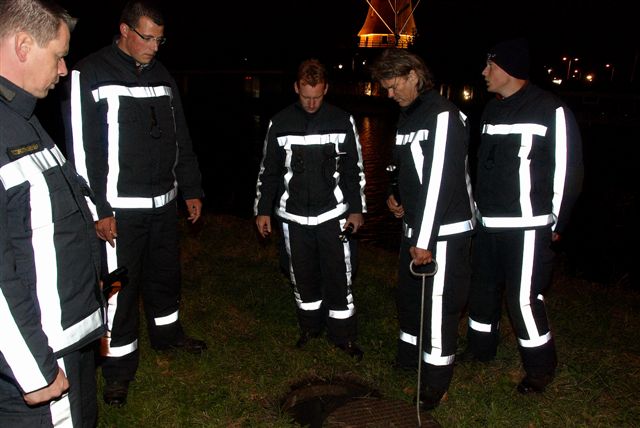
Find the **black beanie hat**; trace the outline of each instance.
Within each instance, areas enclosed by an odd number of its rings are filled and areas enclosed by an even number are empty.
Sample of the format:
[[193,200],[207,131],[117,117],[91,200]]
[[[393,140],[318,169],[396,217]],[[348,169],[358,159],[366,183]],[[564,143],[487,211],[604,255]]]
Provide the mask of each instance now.
[[521,38],[500,42],[490,49],[488,55],[487,59],[495,63],[506,72],[513,77],[525,80],[529,79],[529,68],[530,62],[528,44],[526,40]]

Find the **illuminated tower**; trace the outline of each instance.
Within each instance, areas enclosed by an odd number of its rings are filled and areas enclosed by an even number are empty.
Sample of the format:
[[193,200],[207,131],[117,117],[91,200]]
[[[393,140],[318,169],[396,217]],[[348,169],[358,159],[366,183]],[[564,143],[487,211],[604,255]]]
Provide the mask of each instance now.
[[371,48],[383,48],[390,47],[407,48],[412,44],[417,34],[417,30],[414,18],[414,12],[421,0],[417,0],[416,7],[412,7],[412,0],[364,0],[368,3],[369,8],[365,22],[358,34],[359,40],[358,47]]

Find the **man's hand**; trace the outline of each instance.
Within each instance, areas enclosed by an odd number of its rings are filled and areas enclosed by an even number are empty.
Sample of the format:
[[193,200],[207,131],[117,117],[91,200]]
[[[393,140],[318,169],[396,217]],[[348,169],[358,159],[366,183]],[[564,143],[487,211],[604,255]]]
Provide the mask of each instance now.
[[58,373],[54,381],[48,386],[32,392],[31,393],[23,394],[23,398],[26,403],[31,406],[47,402],[60,397],[69,389],[69,383],[63,370],[59,367]]
[[346,221],[344,229],[346,230],[347,229],[349,224],[351,224],[353,228],[352,233],[356,233],[360,227],[364,224],[364,218],[362,214],[360,213],[354,213],[349,215]]
[[264,238],[268,237],[272,231],[271,225],[270,216],[262,215],[257,215],[256,218],[256,224],[259,234]]
[[189,214],[188,220],[193,224],[199,219],[201,215],[202,205],[202,201],[198,198],[190,199],[185,200]]
[[116,221],[114,216],[109,216],[111,217],[106,217],[99,220],[95,223],[96,232],[98,237],[103,240],[107,241],[111,246],[111,247],[115,247],[115,243],[114,239],[117,238],[117,230]]
[[390,195],[387,200],[387,205],[392,214],[397,218],[402,218],[404,215],[404,209],[402,205],[398,204],[394,196]]
[[428,264],[432,262],[432,252],[429,250],[427,250],[413,246],[409,250],[412,258],[413,264],[417,266],[424,265]]

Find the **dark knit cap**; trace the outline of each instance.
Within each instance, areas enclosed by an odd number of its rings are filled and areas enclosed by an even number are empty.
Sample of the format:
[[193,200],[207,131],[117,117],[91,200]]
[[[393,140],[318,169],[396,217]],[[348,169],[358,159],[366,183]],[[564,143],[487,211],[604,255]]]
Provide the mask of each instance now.
[[528,44],[526,40],[522,38],[518,38],[501,42],[497,44],[489,50],[487,59],[495,63],[506,72],[513,77],[525,80],[529,79],[529,70],[530,62]]

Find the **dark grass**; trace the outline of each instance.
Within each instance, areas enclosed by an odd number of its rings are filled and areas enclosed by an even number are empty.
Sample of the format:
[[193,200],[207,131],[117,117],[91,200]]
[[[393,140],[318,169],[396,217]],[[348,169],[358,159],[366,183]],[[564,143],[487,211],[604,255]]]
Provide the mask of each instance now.
[[[397,254],[365,244],[360,246],[360,264],[354,290],[359,319],[360,343],[365,352],[364,361],[356,363],[321,339],[313,339],[302,351],[293,347],[298,335],[292,292],[286,278],[280,273],[275,240],[261,243],[256,237],[252,220],[208,214],[195,226],[184,226],[182,246],[183,274],[183,301],[180,315],[189,334],[207,341],[210,350],[199,357],[177,353],[158,353],[150,350],[146,333],[141,334],[141,362],[136,381],[131,385],[128,405],[119,409],[109,408],[100,402],[99,427],[296,427],[293,417],[282,409],[282,404],[293,386],[306,379],[330,380],[346,377],[358,379],[385,398],[410,402],[415,393],[416,373],[394,371],[389,363],[394,357],[397,332],[394,298]],[[523,397],[514,390],[523,375],[513,335],[506,316],[503,320],[503,339],[496,360],[487,364],[473,363],[457,366],[449,393],[432,415],[445,427],[640,427],[640,293],[623,286],[592,283],[565,275],[560,256],[553,286],[546,299],[558,349],[560,363],[556,379],[545,394]],[[460,335],[464,336],[466,320],[461,320]]]

